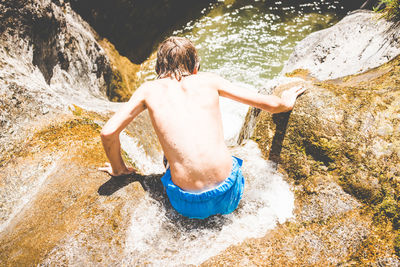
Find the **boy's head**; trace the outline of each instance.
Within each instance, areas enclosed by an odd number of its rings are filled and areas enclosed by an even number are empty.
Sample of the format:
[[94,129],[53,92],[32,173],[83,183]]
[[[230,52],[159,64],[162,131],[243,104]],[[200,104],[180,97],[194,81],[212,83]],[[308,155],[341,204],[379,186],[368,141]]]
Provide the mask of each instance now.
[[196,49],[190,40],[182,37],[169,37],[160,44],[158,49],[157,56],[157,60],[155,69],[159,79],[169,77],[174,78],[179,81],[181,80],[183,76],[189,75],[194,73],[198,70],[199,66],[199,61]]

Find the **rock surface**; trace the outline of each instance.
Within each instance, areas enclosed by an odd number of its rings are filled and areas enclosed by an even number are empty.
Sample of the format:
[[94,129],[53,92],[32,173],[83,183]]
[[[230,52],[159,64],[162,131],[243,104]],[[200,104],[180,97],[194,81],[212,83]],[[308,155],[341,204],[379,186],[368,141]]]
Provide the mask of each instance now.
[[[257,263],[260,257],[267,262],[290,262],[294,264],[337,264],[345,262],[352,264],[380,263],[388,260],[390,266],[397,266],[399,254],[399,234],[400,154],[400,89],[400,57],[393,46],[381,45],[366,46],[369,55],[380,55],[383,46],[392,53],[393,60],[378,67],[362,73],[335,79],[320,81],[316,77],[322,80],[325,76],[324,64],[329,61],[320,62],[313,59],[317,53],[310,52],[316,47],[322,47],[317,43],[307,52],[302,53],[304,60],[300,57],[300,51],[304,48],[305,40],[298,47],[283,72],[290,70],[289,77],[281,77],[264,90],[266,93],[273,92],[279,95],[282,90],[299,85],[306,87],[308,91],[298,99],[295,109],[291,113],[274,115],[254,109],[249,112],[241,136],[245,139],[249,137],[258,143],[265,157],[277,163],[280,168],[287,172],[296,189],[296,219],[294,223],[281,226],[272,239],[264,242],[274,242],[274,246],[285,247],[285,253],[253,251],[248,258],[250,262]],[[345,227],[356,224],[360,225],[366,224],[354,232],[347,234],[354,237],[344,242],[343,247],[353,248],[339,254],[332,252],[335,257],[327,257],[325,252],[331,250],[323,242],[326,229],[321,231],[321,227]],[[343,76],[361,71],[350,62],[337,65],[328,75]],[[363,27],[370,29],[370,36],[376,35],[374,39],[383,41],[387,37],[397,36],[398,32],[392,32],[387,36],[378,29],[372,31],[378,22],[368,19]],[[213,258],[210,263],[236,264],[228,257]],[[331,232],[330,239],[333,245],[343,239],[339,233]],[[346,47],[358,47],[360,41],[356,38],[347,40]],[[311,39],[317,42],[316,36],[329,35],[330,28],[319,33],[312,34]],[[318,55],[327,59],[332,55],[330,50],[319,50]],[[358,58],[359,50],[354,48],[353,53],[346,53],[346,57],[353,59]],[[309,238],[300,239],[296,233],[300,230],[308,233]],[[370,18],[370,13],[358,12],[348,17],[366,16]],[[344,24],[350,30],[357,22]],[[310,257],[303,258],[295,256],[311,253]],[[303,66],[308,70],[294,70],[299,66]],[[295,57],[300,61],[291,65]],[[347,232],[350,228],[340,230],[340,233]],[[254,241],[259,246],[263,247],[262,243]],[[361,61],[355,65],[364,66]],[[356,215],[358,222],[352,221]],[[392,29],[389,23],[382,22]],[[263,248],[268,251],[269,244]],[[238,252],[236,246],[233,251]],[[341,24],[347,21],[346,17]],[[368,68],[373,66],[366,64]]]
[[[94,225],[103,224],[105,233],[99,239],[109,237],[108,232],[118,236],[115,225],[125,223],[124,218],[109,220],[109,216],[121,213],[128,207],[133,206],[144,190],[135,183],[114,197],[108,198],[97,193],[98,188],[108,180],[109,176],[96,171],[106,160],[99,137],[100,127],[121,104],[112,103],[107,100],[107,92],[110,88],[112,69],[106,54],[95,38],[96,33],[66,4],[58,4],[45,0],[26,1],[0,1],[0,130],[0,224],[0,265],[11,266],[36,265],[66,235],[86,226],[79,219],[84,212]],[[135,157],[130,158],[125,155],[126,160],[144,173],[162,171],[160,147],[145,113],[134,122],[122,136],[122,147],[128,147]],[[105,211],[98,218],[98,210]]]
[[30,135],[29,128],[51,119],[52,116],[69,113],[73,105],[106,114],[118,108],[118,104],[113,104],[106,100],[108,95],[112,95],[109,91],[113,89],[113,70],[106,54],[95,38],[96,34],[89,25],[66,4],[56,4],[46,0],[36,1],[5,1],[0,3],[1,10],[0,47],[0,104],[2,111],[0,116],[1,128],[0,135],[2,162],[7,159],[7,151],[14,150],[20,141]]
[[364,10],[359,10],[353,12],[337,24],[330,28],[311,34],[298,44],[282,71],[282,74],[291,72],[297,69],[307,69],[312,76],[321,80],[332,79],[362,72],[372,68],[377,67],[397,56],[400,52],[400,24],[391,23],[379,18],[379,15],[373,12]]
[[43,115],[67,112],[69,104],[97,106],[105,97],[111,72],[110,66],[103,50],[96,42],[89,26],[67,7],[58,6],[48,1],[2,1],[0,5],[2,11],[0,15],[1,26],[0,33],[0,66],[0,86],[2,111],[1,116],[1,133],[0,140],[3,144],[0,149],[2,156],[6,152],[10,143],[18,143],[18,139],[23,139],[27,132],[20,130],[28,128],[33,124],[35,120],[39,121]]

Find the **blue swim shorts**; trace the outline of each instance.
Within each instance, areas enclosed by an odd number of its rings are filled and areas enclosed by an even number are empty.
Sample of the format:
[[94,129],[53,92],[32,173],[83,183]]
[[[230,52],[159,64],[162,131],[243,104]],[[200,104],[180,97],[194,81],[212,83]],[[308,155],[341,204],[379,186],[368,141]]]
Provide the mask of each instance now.
[[233,165],[231,173],[228,178],[227,178],[215,188],[201,192],[189,192],[182,189],[174,184],[171,179],[170,169],[168,168],[161,180],[165,188],[171,204],[177,212],[186,217],[200,219],[204,219],[212,215],[219,214],[228,214],[232,212],[237,208],[243,193],[245,181],[241,170],[242,160],[233,156]]

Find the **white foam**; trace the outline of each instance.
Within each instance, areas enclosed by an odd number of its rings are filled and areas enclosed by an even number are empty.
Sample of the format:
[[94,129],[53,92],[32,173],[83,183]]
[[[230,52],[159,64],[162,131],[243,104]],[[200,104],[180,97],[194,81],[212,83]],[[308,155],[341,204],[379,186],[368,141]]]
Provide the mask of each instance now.
[[136,166],[141,170],[142,174],[157,174],[164,173],[165,169],[162,163],[162,154],[160,153],[158,158],[147,155],[143,147],[136,138],[130,136],[123,131],[120,135],[120,141],[122,149],[126,152]]
[[196,221],[190,221],[182,224],[180,220],[175,221],[164,207],[157,201],[148,196],[144,198],[132,212],[131,224],[127,231],[124,263],[128,265],[145,264],[171,266],[186,264],[199,264],[222,251],[231,245],[240,243],[248,238],[258,238],[264,236],[268,230],[273,228],[277,222],[281,223],[291,217],[294,204],[294,196],[289,187],[280,174],[275,172],[273,164],[264,160],[256,144],[249,140],[244,146],[234,148],[233,152],[244,160],[243,171],[246,181],[245,191],[239,208],[232,214],[212,218],[208,223],[203,224]]
[[[2,232],[10,223],[26,206],[29,202],[33,200],[47,179],[53,172],[56,168],[58,163],[58,157],[53,156],[51,165],[47,167],[43,167],[43,164],[39,163],[36,167],[36,169],[31,166],[24,166],[27,170],[24,169],[14,176],[6,177],[6,181],[3,186],[0,187],[0,199],[7,199],[7,202],[0,205],[0,232]],[[43,160],[44,164],[48,159],[44,158]]]

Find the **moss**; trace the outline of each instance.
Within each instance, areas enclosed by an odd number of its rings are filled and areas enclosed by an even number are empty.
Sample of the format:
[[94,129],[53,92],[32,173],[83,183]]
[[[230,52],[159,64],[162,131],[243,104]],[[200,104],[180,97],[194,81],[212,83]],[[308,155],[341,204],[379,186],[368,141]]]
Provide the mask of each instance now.
[[[380,3],[377,8],[373,9],[377,12],[379,12],[382,14],[381,17],[387,19],[387,20],[398,21],[400,20],[400,1],[398,0],[380,0]],[[380,6],[384,6],[384,8],[380,10],[379,9]]]
[[137,73],[140,69],[140,65],[133,64],[129,59],[125,57],[120,55],[113,45],[107,39],[103,39],[98,42],[102,46],[111,62],[112,68],[112,74],[111,81],[107,95],[111,101],[120,102],[129,100],[130,96],[138,86],[138,80]]
[[[284,169],[296,185],[301,185],[304,195],[315,194],[316,176],[334,180],[348,193],[360,201],[374,222],[371,226],[380,235],[370,239],[365,244],[363,255],[359,255],[357,262],[372,262],[378,255],[383,255],[379,250],[386,241],[388,254],[394,254],[393,235],[400,227],[400,171],[398,167],[399,157],[399,132],[389,131],[387,135],[378,135],[378,129],[390,124],[394,130],[399,127],[397,100],[400,96],[400,55],[386,64],[363,73],[326,81],[316,81],[303,70],[297,70],[289,74],[290,77],[302,77],[310,83],[309,92],[299,99],[294,110],[290,116],[289,123],[283,119],[279,119],[264,112],[256,116],[256,125],[252,137],[258,144],[265,157],[271,159],[275,140],[280,140],[277,156],[280,168]],[[337,113],[335,117],[327,113],[320,115],[321,112],[310,109],[310,101],[319,101],[318,105],[323,106],[320,111],[328,110]],[[383,244],[376,247],[377,240]]]
[[[81,116],[69,115],[53,120],[34,133],[30,139],[25,141],[24,154],[14,155],[16,162],[7,167],[18,166],[18,162],[39,162],[47,156],[57,167],[48,177],[45,183],[30,204],[29,209],[25,209],[21,220],[14,225],[10,234],[2,237],[3,244],[12,244],[0,248],[0,260],[6,266],[27,266],[39,264],[42,260],[66,235],[74,233],[85,221],[90,222],[85,217],[90,219],[104,213],[109,209],[99,209],[99,200],[98,190],[100,185],[110,178],[96,169],[105,162],[106,158],[99,136],[100,127],[92,121],[92,117],[86,116],[87,111],[77,108]],[[121,230],[122,219],[118,210],[112,214],[105,215],[103,221],[111,225],[113,241]],[[111,197],[106,199],[111,203],[119,203],[122,207],[129,198],[121,200]],[[105,223],[99,227],[98,231],[108,231]],[[40,164],[31,164],[33,169]],[[107,218],[113,219],[107,222]],[[7,255],[14,255],[8,258]]]
[[400,257],[400,232],[398,232],[394,240],[394,249],[397,257]]
[[398,203],[391,197],[387,197],[380,203],[379,208],[380,212],[381,212],[389,218],[394,218],[397,214],[397,217],[399,212],[398,209]]
[[73,104],[73,106],[72,104],[73,108],[69,107],[69,110],[76,116],[82,116],[83,112],[83,109],[82,108],[78,106]]
[[310,72],[308,70],[304,69],[297,69],[289,73],[286,73],[285,76],[288,77],[297,77],[301,78],[306,79],[310,78]]
[[[81,117],[67,115],[61,120],[57,119],[49,124],[44,126],[33,134],[29,138],[1,157],[0,162],[0,167],[2,167],[9,163],[14,158],[22,157],[24,158],[29,156],[39,150],[47,149],[58,150],[71,148],[70,141],[77,141],[84,142],[84,141],[94,137],[98,137],[100,132],[100,126],[93,122],[92,118],[84,114],[82,109],[76,113],[78,114],[82,113]],[[30,129],[30,131],[35,131],[35,129]]]
[[130,167],[131,166],[137,171],[139,170],[135,163],[133,161],[129,156],[127,152],[123,150],[121,150],[122,157],[125,162],[129,163]]
[[312,156],[314,160],[321,162],[325,165],[327,166],[334,161],[338,154],[338,146],[331,140],[325,137],[318,137],[315,135],[311,136],[311,137],[304,139],[304,145],[306,154],[308,154]]
[[393,219],[393,227],[395,230],[399,230],[400,228],[400,213],[399,213],[395,214],[395,215]]

